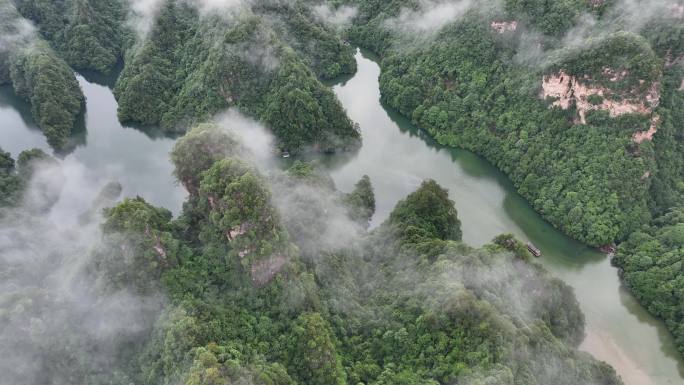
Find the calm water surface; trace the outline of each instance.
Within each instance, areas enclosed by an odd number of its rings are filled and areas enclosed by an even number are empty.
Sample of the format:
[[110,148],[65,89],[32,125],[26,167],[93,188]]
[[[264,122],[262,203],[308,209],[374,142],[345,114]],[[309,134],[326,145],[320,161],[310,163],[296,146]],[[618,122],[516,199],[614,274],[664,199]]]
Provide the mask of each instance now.
[[[119,123],[116,114],[117,104],[109,87],[89,82],[79,75],[78,80],[86,97],[86,111],[77,128],[78,133],[72,140],[72,152],[55,155],[64,159],[67,181],[61,204],[77,210],[87,209],[101,187],[110,181],[118,181],[124,186],[123,195],[129,197],[141,196],[154,205],[166,207],[177,213],[181,208],[185,193],[172,176],[173,167],[169,160],[169,153],[175,141],[157,134],[152,130],[143,131],[123,126]],[[0,147],[16,158],[21,151],[32,148],[40,148],[49,153],[53,153],[44,136],[31,117],[30,106],[15,95],[10,87],[0,87]]]
[[[375,226],[383,221],[397,201],[416,189],[425,178],[432,178],[448,189],[457,207],[463,225],[464,241],[475,246],[483,245],[499,233],[510,232],[537,245],[545,255],[537,261],[574,288],[587,319],[587,337],[581,348],[614,366],[629,385],[667,385],[684,383],[684,365],[674,349],[670,336],[659,322],[650,317],[621,286],[616,273],[605,256],[567,238],[541,219],[516,192],[506,177],[484,160],[467,151],[448,149],[439,146],[397,114],[381,105],[378,84],[379,66],[367,56],[357,53],[359,71],[353,77],[333,87],[352,119],[360,124],[364,141],[364,147],[356,154],[338,156],[326,160],[339,189],[349,191],[363,174],[371,176],[376,194],[377,212],[373,220]],[[97,192],[107,181],[117,180],[123,184],[125,196],[142,196],[153,204],[166,207],[177,213],[186,194],[175,182],[168,155],[175,141],[153,133],[123,126],[116,119],[116,103],[110,88],[90,82],[79,76],[79,81],[87,98],[87,105],[70,153],[63,156],[68,181],[64,197],[59,204],[64,212],[79,212],[86,209]],[[28,105],[17,98],[9,87],[0,87],[0,147],[16,156],[20,151],[35,147],[51,152],[43,135],[33,122]]]

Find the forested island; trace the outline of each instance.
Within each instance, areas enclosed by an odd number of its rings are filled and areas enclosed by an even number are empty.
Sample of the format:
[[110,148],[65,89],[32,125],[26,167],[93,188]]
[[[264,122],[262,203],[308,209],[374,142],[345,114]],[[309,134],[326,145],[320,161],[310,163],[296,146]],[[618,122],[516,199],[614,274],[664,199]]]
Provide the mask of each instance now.
[[[159,127],[165,134],[181,136],[170,156],[177,180],[189,194],[179,215],[147,203],[144,197],[121,197],[121,185],[107,184],[88,212],[77,213],[78,226],[34,244],[40,250],[70,238],[75,245],[27,263],[0,257],[0,273],[5,291],[0,298],[3,352],[15,352],[0,364],[12,384],[93,383],[100,384],[621,384],[613,368],[578,350],[584,336],[584,318],[571,288],[534,263],[523,243],[507,233],[476,249],[461,241],[461,223],[446,190],[429,179],[397,205],[385,223],[369,228],[375,208],[372,179],[363,177],[352,192],[341,193],[318,163],[295,161],[285,170],[265,168],[242,140],[209,120],[230,107],[265,125],[274,134],[273,155],[354,152],[363,142],[359,131],[326,82],[355,73],[354,47],[363,47],[379,55],[382,101],[444,145],[468,149],[486,158],[510,178],[518,192],[553,226],[585,244],[609,251],[624,283],[647,310],[665,322],[680,352],[684,353],[684,25],[684,2],[650,0],[639,6],[628,0],[496,1],[399,0],[271,1],[0,0],[0,85],[9,85],[26,103],[57,157],[33,148],[17,155],[0,151],[0,221],[6,250],[19,250],[35,241],[14,236],[29,228],[53,232],[46,217],[60,196],[60,157],[78,145],[72,140],[86,105],[76,74],[114,76],[119,121],[142,127]],[[40,286],[51,270],[76,265],[65,284]],[[62,290],[85,294],[83,299],[63,295]],[[132,309],[103,305],[135,303]],[[52,313],[59,322],[45,322]]]

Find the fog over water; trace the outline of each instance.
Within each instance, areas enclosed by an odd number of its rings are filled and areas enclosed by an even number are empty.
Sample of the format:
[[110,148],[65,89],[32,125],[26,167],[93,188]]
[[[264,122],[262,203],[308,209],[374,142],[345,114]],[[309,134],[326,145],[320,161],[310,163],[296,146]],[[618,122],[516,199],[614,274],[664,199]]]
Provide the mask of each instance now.
[[[441,148],[397,114],[380,105],[378,84],[379,66],[367,55],[357,53],[358,73],[334,86],[335,91],[351,118],[360,124],[364,145],[358,153],[339,155],[322,159],[340,190],[350,191],[363,174],[369,175],[375,188],[377,209],[372,225],[376,226],[386,219],[396,202],[417,188],[424,179],[432,178],[450,191],[451,198],[455,201],[463,227],[464,241],[476,247],[488,242],[497,234],[510,232],[537,245],[545,255],[537,261],[574,288],[587,320],[587,337],[581,348],[613,365],[628,385],[657,384],[680,384],[684,382],[684,365],[663,325],[648,314],[621,285],[616,272],[605,256],[564,236],[540,218],[516,192],[508,179],[487,162],[470,152]],[[116,118],[116,102],[109,87],[90,82],[79,75],[79,81],[87,98],[87,105],[72,152],[62,156],[66,165],[73,165],[74,176],[66,175],[65,196],[54,209],[83,212],[103,185],[112,180],[122,183],[124,196],[141,196],[154,205],[167,207],[178,214],[186,193],[173,179],[169,154],[175,139],[163,137],[150,128],[144,130],[122,126]],[[29,106],[17,98],[9,87],[0,87],[0,146],[15,157],[23,150],[36,147],[52,153],[42,133],[32,121]],[[223,124],[248,127],[252,122],[229,112],[216,119]],[[86,191],[76,188],[85,181],[93,187]],[[75,194],[84,194],[80,199],[73,199]]]

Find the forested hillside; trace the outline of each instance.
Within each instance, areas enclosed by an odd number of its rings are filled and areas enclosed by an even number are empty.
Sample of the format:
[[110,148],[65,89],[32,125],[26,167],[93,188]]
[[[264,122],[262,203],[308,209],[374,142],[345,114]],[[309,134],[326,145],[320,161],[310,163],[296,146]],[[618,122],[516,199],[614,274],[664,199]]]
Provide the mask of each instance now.
[[[509,176],[519,190],[545,218],[571,236],[597,246],[624,239],[654,214],[673,205],[673,200],[663,201],[681,193],[672,178],[681,178],[682,167],[673,168],[671,159],[664,160],[654,153],[653,134],[664,125],[679,133],[681,121],[671,120],[671,109],[660,101],[665,90],[663,78],[680,66],[676,62],[684,53],[681,46],[683,25],[681,15],[662,7],[638,27],[627,24],[635,17],[621,2],[557,1],[510,1],[486,2],[463,9],[441,23],[438,19],[431,25],[420,24],[431,16],[430,5],[453,13],[453,2],[406,2],[350,1],[362,11],[351,33],[354,41],[379,53],[382,58],[381,88],[384,101],[430,132],[441,143],[470,149],[485,156]],[[671,136],[659,140],[680,140]],[[676,146],[675,142],[661,145]]]
[[[145,125],[159,125],[168,132],[183,133],[193,124],[206,120],[227,107],[236,107],[270,126],[278,138],[282,150],[292,152],[311,150],[329,152],[359,147],[360,135],[329,88],[318,81],[354,72],[353,48],[343,42],[336,28],[316,17],[312,8],[299,3],[259,1],[217,8],[210,12],[204,11],[201,4],[177,0],[157,1],[154,7],[143,7],[143,2],[75,0],[56,1],[4,0],[1,17],[7,20],[0,69],[0,81],[13,84],[16,92],[31,102],[36,120],[45,131],[53,147],[60,150],[65,146],[81,107],[83,98],[70,68],[107,74],[123,61],[123,70],[115,87],[120,121]],[[11,80],[8,68],[14,62]],[[42,76],[49,73],[49,81]]]
[[83,110],[84,98],[79,85],[72,71],[62,58],[41,38],[37,36],[32,26],[18,14],[10,0],[0,0],[0,7],[0,67],[0,85],[11,84],[17,94],[31,103],[33,116],[37,124],[44,132],[51,146],[58,150],[64,149],[67,145],[78,115]]
[[[354,42],[377,52],[382,58],[381,88],[383,100],[422,127],[443,144],[468,148],[488,158],[511,178],[521,194],[550,222],[571,236],[596,247],[627,239],[614,262],[623,269],[626,283],[651,312],[667,321],[668,327],[675,334],[680,351],[684,351],[682,333],[684,294],[681,281],[684,269],[679,253],[683,240],[655,243],[646,241],[664,232],[669,234],[681,219],[675,215],[684,200],[684,167],[682,162],[684,91],[684,14],[681,2],[646,2],[638,6],[626,1],[519,1],[487,2],[456,10],[453,2],[349,1],[362,11],[350,33]],[[442,22],[430,11],[431,7],[453,15]]]
[[[316,165],[297,162],[286,173],[270,172],[268,177],[249,161],[251,153],[219,126],[201,125],[179,140],[172,154],[178,179],[191,191],[181,215],[175,220],[167,210],[149,205],[143,198],[127,199],[104,212],[103,224],[96,226],[83,217],[72,236],[77,244],[85,233],[98,238],[74,260],[69,247],[30,252],[31,258],[4,259],[2,271],[12,272],[10,284],[0,300],[0,317],[6,326],[0,334],[3,355],[13,351],[13,360],[2,360],[4,377],[16,384],[54,383],[57,378],[79,383],[213,384],[246,383],[261,384],[497,384],[621,384],[612,369],[575,349],[583,336],[584,320],[571,289],[532,263],[525,247],[508,235],[478,250],[461,243],[461,224],[446,191],[430,180],[398,204],[387,222],[371,232],[364,230],[374,207],[371,181],[363,177],[352,194],[341,194]],[[49,225],[40,214],[28,219],[22,205],[3,211],[3,228],[22,235],[15,240],[41,246],[45,237],[30,238],[25,224],[42,233]],[[53,263],[72,266],[60,282],[51,281]],[[81,332],[80,316],[100,331],[92,334]],[[332,227],[342,242],[327,243],[324,236]],[[327,218],[310,222],[324,207]],[[6,157],[6,172],[12,174],[11,158]],[[116,196],[108,186],[101,196]],[[287,210],[295,202],[304,203],[295,210]],[[203,158],[194,156],[201,147]],[[25,360],[31,365],[12,365]],[[40,264],[47,257],[52,263]]]
[[[507,234],[476,250],[461,242],[461,224],[445,190],[430,180],[398,204],[383,226],[367,231],[375,206],[371,179],[363,177],[351,193],[342,194],[316,164],[295,162],[287,172],[261,170],[245,147],[213,124],[199,124],[232,107],[265,124],[277,137],[272,153],[332,152],[357,148],[361,142],[359,130],[324,81],[355,72],[354,46],[370,49],[380,57],[382,100],[444,145],[469,149],[487,158],[510,178],[519,192],[546,220],[573,238],[595,247],[619,244],[614,260],[625,283],[650,312],[664,320],[684,353],[684,35],[684,1],[633,0],[340,0],[321,2],[310,0],[157,0],[0,0],[0,82],[30,103],[33,117],[55,150],[69,150],[71,134],[83,113],[84,98],[74,71],[114,75],[119,120],[129,124],[161,127],[166,134],[185,134],[171,155],[178,180],[190,194],[179,218],[139,197],[114,205],[122,186],[111,183],[72,229],[57,228],[47,216],[60,188],[59,162],[39,150],[24,151],[16,160],[0,150],[0,246],[14,257],[2,260],[0,310],[3,361],[0,370],[16,383],[303,384],[620,384],[612,369],[576,349],[583,335],[583,317],[570,288],[530,262],[524,246]],[[92,333],[82,333],[82,321]]]
[[355,70],[351,47],[345,46],[335,33],[323,24],[316,21],[306,8],[257,2],[253,8],[244,8],[222,15],[202,15],[196,8],[179,1],[166,1],[162,6],[147,37],[127,55],[126,64],[115,90],[118,102],[120,120],[160,125],[168,130],[183,131],[195,121],[208,119],[221,109],[234,106],[262,120],[271,127],[285,150],[297,152],[309,146],[325,151],[356,147],[359,141],[359,134],[330,90],[321,84],[317,78],[331,78]]

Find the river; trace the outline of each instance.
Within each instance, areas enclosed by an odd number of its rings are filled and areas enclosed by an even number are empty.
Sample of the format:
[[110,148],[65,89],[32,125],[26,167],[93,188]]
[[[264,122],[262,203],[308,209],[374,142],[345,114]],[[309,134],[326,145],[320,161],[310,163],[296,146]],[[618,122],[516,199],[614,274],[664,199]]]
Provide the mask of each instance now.
[[[628,385],[667,385],[684,383],[684,362],[675,350],[671,337],[661,323],[648,314],[621,285],[616,272],[605,256],[562,235],[540,217],[516,192],[509,180],[488,162],[468,151],[449,149],[440,146],[398,114],[381,105],[378,80],[380,70],[369,54],[356,54],[358,73],[334,85],[333,89],[353,120],[361,125],[364,144],[358,153],[330,157],[325,161],[339,189],[349,191],[363,174],[370,175],[375,189],[377,208],[372,225],[383,222],[397,201],[416,189],[424,179],[431,178],[447,188],[456,204],[463,228],[464,241],[474,246],[483,245],[499,233],[510,232],[537,245],[545,255],[537,261],[573,287],[587,320],[587,337],[580,347],[614,366]],[[179,212],[186,194],[173,178],[169,154],[175,140],[160,135],[153,130],[141,130],[121,125],[116,118],[116,103],[109,86],[77,77],[87,99],[86,112],[82,118],[74,140],[75,150],[62,156],[67,174],[66,198],[60,200],[58,209],[72,213],[85,211],[99,188],[110,180],[122,182],[125,196],[140,195],[153,204]],[[0,147],[16,156],[20,151],[35,147],[51,152],[43,135],[33,122],[28,105],[17,97],[9,87],[0,87]]]
[[541,218],[517,192],[507,177],[486,161],[471,152],[440,146],[394,111],[381,104],[378,78],[381,70],[370,54],[360,52],[356,54],[358,73],[332,87],[353,121],[360,123],[364,143],[359,153],[331,161],[329,165],[333,179],[341,190],[350,191],[363,174],[369,175],[375,189],[377,208],[373,226],[385,220],[396,202],[415,190],[425,178],[431,178],[447,189],[455,202],[462,225],[464,242],[474,246],[482,245],[501,233],[512,233],[522,239],[532,241],[544,254],[537,261],[573,288],[586,318],[587,337],[580,348],[615,367],[627,385],[671,385],[684,383],[684,362],[675,349],[671,336],[660,322],[651,317],[622,286],[617,274],[606,256],[565,236]]
[[[86,111],[78,123],[76,135],[71,139],[75,148],[67,154],[62,156],[67,174],[64,198],[58,202],[57,210],[82,212],[87,210],[98,190],[110,181],[119,181],[123,187],[123,195],[133,197],[139,195],[155,205],[166,207],[175,213],[179,212],[186,195],[172,176],[173,167],[168,156],[176,140],[162,136],[153,129],[141,130],[122,126],[117,119],[117,104],[110,87],[88,81],[82,76],[77,76],[86,98]],[[24,149],[39,148],[48,153],[53,152],[43,134],[33,121],[28,104],[16,96],[10,87],[2,86],[0,92],[0,146],[15,158]]]

